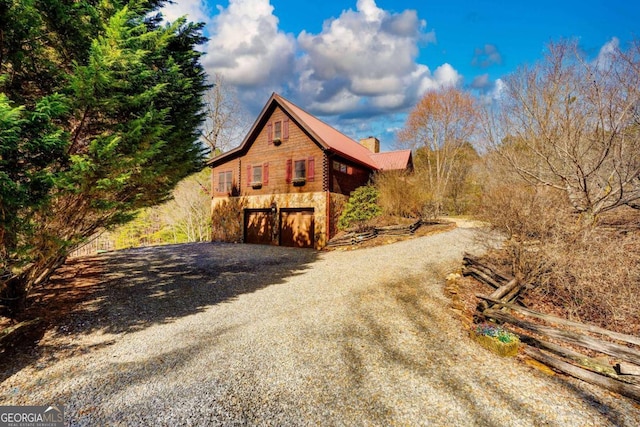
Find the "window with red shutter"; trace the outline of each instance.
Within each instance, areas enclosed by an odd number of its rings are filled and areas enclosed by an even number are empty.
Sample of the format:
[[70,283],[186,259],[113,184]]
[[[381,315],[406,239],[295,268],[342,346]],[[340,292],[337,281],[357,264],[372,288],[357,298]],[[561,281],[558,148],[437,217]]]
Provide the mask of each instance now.
[[264,185],[268,184],[269,178],[269,165],[268,163],[264,163],[263,166],[263,183]]
[[249,187],[251,186],[252,178],[252,169],[251,165],[247,165],[247,187]]
[[273,123],[273,137],[274,141],[281,141],[282,139],[282,123],[281,121],[277,121]]
[[289,158],[286,162],[286,181],[287,183],[291,183],[292,179],[292,160],[290,159]]
[[311,182],[314,181],[315,177],[315,161],[314,157],[310,157],[308,160],[307,169],[307,180]]
[[267,134],[268,144],[272,144],[273,142],[273,127],[272,123],[268,123],[267,126]]
[[283,121],[282,138],[285,140],[289,138],[289,119],[287,118]]

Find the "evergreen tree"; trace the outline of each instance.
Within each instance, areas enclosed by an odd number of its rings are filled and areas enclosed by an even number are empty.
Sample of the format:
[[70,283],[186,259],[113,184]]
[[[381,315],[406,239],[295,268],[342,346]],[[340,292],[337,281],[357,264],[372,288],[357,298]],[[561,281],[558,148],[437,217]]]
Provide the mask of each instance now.
[[63,263],[70,249],[100,229],[123,223],[138,209],[165,201],[179,180],[202,167],[203,151],[198,142],[199,128],[202,121],[202,96],[207,88],[205,75],[195,46],[203,42],[200,24],[189,23],[182,19],[163,25],[160,14],[153,15],[164,2],[148,0],[0,0],[0,210],[0,298],[15,305],[24,301],[31,287],[46,281],[53,271]]
[[350,197],[346,204],[338,222],[338,228],[342,230],[348,229],[351,227],[362,228],[367,221],[376,217],[382,214],[382,210],[378,203],[379,193],[375,186],[368,185],[366,186],[361,186],[351,193]]

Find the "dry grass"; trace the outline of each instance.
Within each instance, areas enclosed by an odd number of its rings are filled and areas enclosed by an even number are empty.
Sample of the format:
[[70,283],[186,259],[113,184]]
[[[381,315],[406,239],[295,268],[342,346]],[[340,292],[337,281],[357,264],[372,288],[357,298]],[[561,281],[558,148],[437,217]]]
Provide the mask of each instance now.
[[497,229],[505,233],[508,239],[501,252],[494,252],[490,255],[492,264],[501,264],[512,274],[528,285],[523,297],[529,306],[621,332],[640,335],[640,314],[637,309],[637,297],[640,293],[640,211],[621,208],[601,216],[595,224],[586,223],[583,219],[564,208],[567,204],[562,195],[547,188],[535,188],[511,183],[507,185],[495,185],[485,196],[483,214]]
[[382,209],[383,215],[387,216],[404,217],[421,217],[423,214],[423,208],[428,202],[431,196],[416,181],[416,176],[411,174],[403,173],[382,173],[375,176],[375,186],[379,193],[378,204]]

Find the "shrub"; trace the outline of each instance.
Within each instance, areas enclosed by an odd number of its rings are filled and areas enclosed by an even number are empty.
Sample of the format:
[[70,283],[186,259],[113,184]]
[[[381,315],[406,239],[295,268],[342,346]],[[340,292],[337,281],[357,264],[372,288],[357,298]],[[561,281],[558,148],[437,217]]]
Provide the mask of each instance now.
[[595,223],[586,221],[573,211],[564,194],[549,187],[534,186],[496,174],[495,179],[487,179],[483,199],[482,216],[507,238],[502,250],[491,255],[491,263],[508,266],[509,272],[527,285],[523,297],[528,304],[535,306],[545,306],[544,311],[551,309],[563,316],[595,324],[622,332],[636,334],[640,333],[640,319],[635,302],[640,290],[640,236],[637,232],[640,222],[640,212],[621,208],[600,216]]
[[382,210],[378,204],[379,194],[378,190],[372,186],[363,186],[353,191],[339,219],[338,228],[344,230],[354,227],[360,229],[364,228],[366,221],[381,215]]
[[374,184],[379,194],[378,203],[382,210],[383,214],[388,216],[411,217],[413,218],[422,216],[422,207],[425,203],[425,191],[417,186],[414,177],[406,173],[378,173],[374,178]]

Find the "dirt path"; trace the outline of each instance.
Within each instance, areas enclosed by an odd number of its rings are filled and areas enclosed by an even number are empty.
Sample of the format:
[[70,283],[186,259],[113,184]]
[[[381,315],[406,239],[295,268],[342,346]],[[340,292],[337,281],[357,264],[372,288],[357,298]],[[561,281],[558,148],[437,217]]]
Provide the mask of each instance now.
[[37,361],[8,374],[0,387],[0,405],[64,403],[70,425],[489,425],[493,426],[540,425],[640,425],[640,410],[630,402],[559,377],[550,377],[515,360],[498,358],[473,343],[450,310],[442,289],[444,275],[459,264],[463,251],[481,251],[475,229],[460,229],[390,245],[353,251],[317,252],[266,246],[195,244],[114,253],[100,259],[108,270],[71,317],[44,337]]

